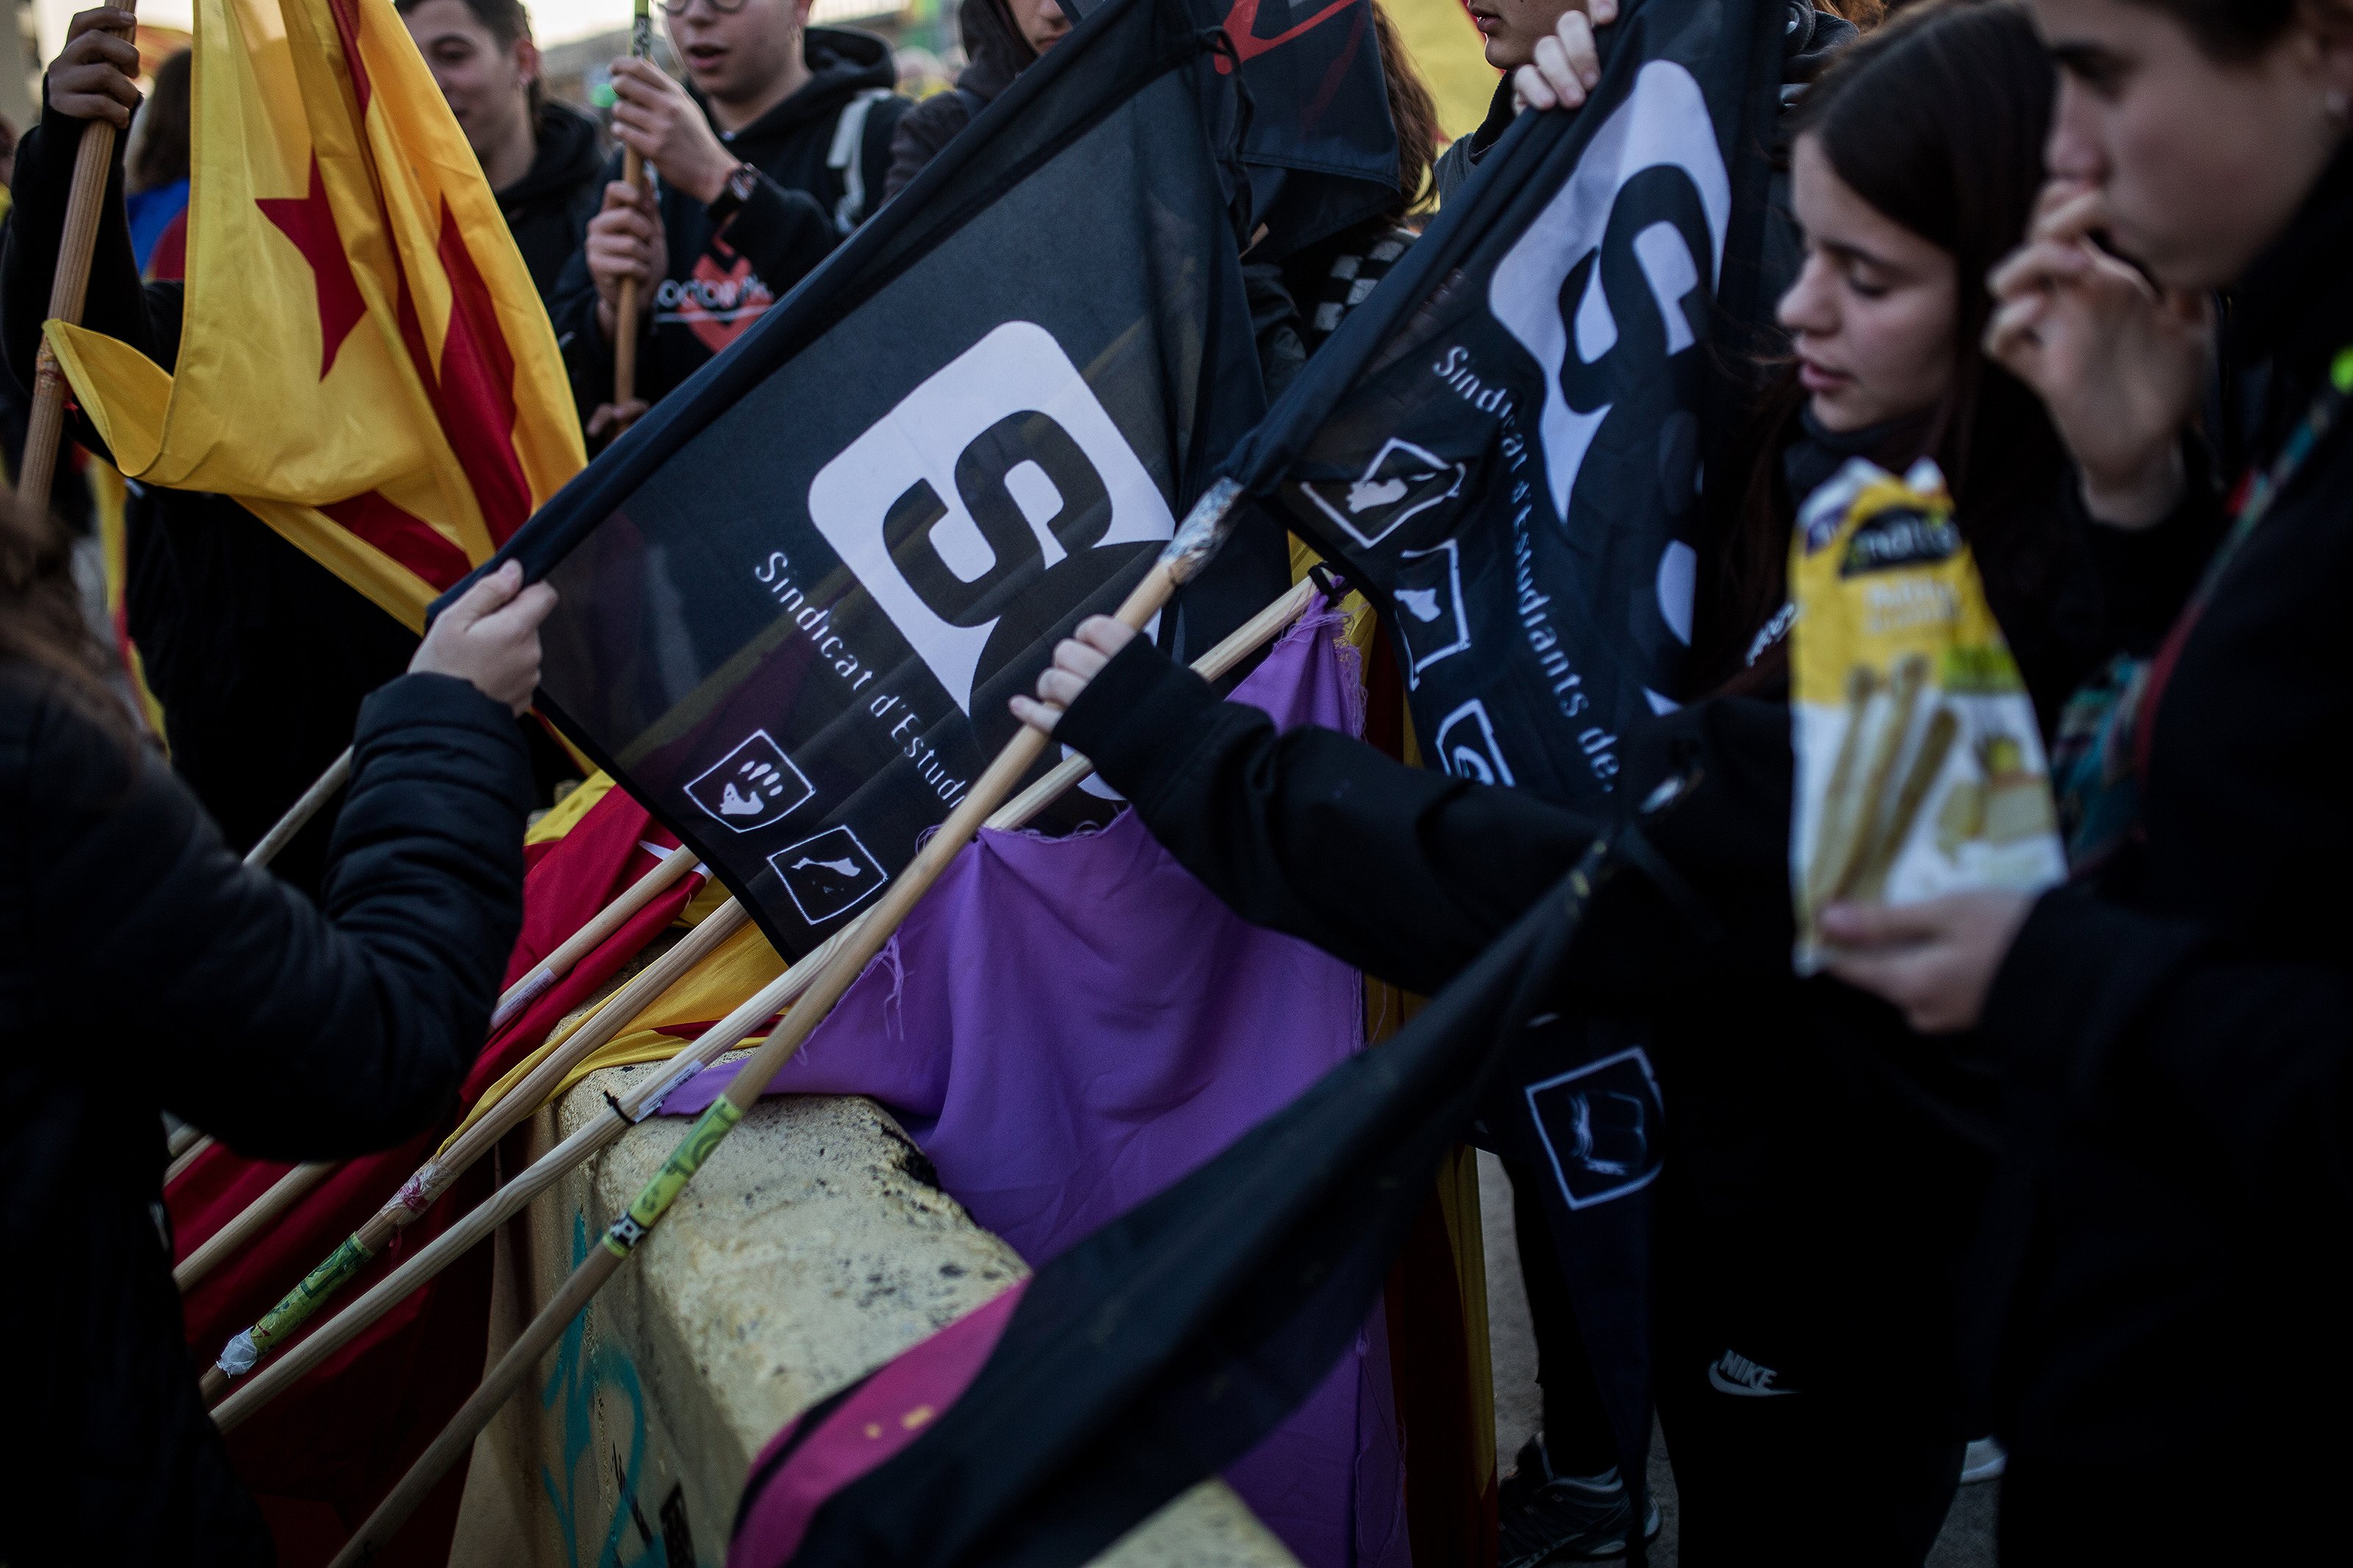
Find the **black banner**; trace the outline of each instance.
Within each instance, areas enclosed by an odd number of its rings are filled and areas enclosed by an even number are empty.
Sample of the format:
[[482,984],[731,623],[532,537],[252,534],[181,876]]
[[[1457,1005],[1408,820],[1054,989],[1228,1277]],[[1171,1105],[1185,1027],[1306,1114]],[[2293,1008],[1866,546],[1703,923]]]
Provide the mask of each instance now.
[[1762,314],[1756,282],[1780,58],[1780,7],[1745,0],[1639,0],[1604,40],[1608,66],[1588,104],[1577,113],[1525,113],[1429,232],[1309,364],[1229,465],[1240,479],[1364,583],[1385,612],[1423,753],[1451,773],[1575,803],[1613,792],[1627,723],[1672,705],[1680,655],[1688,642],[1696,560],[1691,539],[1716,386],[1713,351]]
[[[544,634],[542,709],[707,860],[786,956],[797,956],[867,906],[1014,732],[1007,700],[1033,683],[1054,642],[1087,614],[1108,612],[1143,574],[1220,456],[1263,406],[1239,271],[1231,182],[1215,150],[1232,135],[1232,90],[1181,0],[1112,0],[1004,94],[939,160],[787,299],[548,504],[506,549],[562,595]],[[1197,652],[1286,585],[1280,531],[1237,542],[1164,619],[1163,641]]]

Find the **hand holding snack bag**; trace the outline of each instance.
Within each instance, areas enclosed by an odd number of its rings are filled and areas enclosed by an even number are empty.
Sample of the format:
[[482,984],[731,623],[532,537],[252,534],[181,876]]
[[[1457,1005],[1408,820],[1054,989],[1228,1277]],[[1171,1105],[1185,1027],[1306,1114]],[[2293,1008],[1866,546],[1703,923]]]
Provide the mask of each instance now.
[[1818,924],[1820,910],[1835,902],[1905,904],[1971,889],[2041,889],[2063,879],[2065,864],[2036,715],[1956,523],[1941,472],[1925,458],[1901,479],[1856,458],[1804,501],[1793,534],[1789,579],[1796,613],[1791,637],[1793,744],[1796,767],[1790,864],[1797,920],[1796,970],[1810,975],[1829,960]]

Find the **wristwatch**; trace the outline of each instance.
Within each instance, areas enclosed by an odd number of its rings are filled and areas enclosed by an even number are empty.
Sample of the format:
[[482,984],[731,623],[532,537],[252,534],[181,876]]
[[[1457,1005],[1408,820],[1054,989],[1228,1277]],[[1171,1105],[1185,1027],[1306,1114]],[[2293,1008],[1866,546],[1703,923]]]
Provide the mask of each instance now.
[[708,216],[714,228],[722,226],[733,218],[757,188],[759,173],[750,163],[739,163],[730,174],[721,193],[705,205]]

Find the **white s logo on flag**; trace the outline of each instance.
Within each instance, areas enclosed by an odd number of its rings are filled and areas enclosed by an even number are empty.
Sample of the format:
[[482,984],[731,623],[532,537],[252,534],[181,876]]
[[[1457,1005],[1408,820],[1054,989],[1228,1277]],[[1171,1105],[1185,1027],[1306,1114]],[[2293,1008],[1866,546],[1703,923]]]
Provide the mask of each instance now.
[[1050,332],[1030,321],[1002,324],[920,385],[828,464],[812,481],[807,503],[811,521],[967,715],[980,662],[1009,597],[1079,551],[1167,540],[1175,520],[1160,490],[1072,362]]
[[[1697,195],[1712,246],[1704,271],[1682,229],[1671,222],[1653,222],[1631,237],[1631,252],[1664,320],[1667,354],[1679,353],[1695,342],[1680,304],[1696,288],[1713,289],[1721,263],[1730,208],[1729,181],[1704,94],[1688,71],[1672,61],[1651,61],[1639,71],[1632,89],[1589,142],[1574,174],[1498,264],[1489,285],[1489,309],[1545,369],[1546,394],[1538,426],[1556,515],[1566,521],[1577,477],[1611,404],[1580,411],[1570,405],[1563,385],[1563,369],[1594,365],[1616,346],[1625,301],[1614,310],[1596,265],[1573,307],[1562,293],[1567,279],[1602,246],[1621,190],[1649,169],[1679,169]],[[1577,362],[1569,363],[1572,315]]]

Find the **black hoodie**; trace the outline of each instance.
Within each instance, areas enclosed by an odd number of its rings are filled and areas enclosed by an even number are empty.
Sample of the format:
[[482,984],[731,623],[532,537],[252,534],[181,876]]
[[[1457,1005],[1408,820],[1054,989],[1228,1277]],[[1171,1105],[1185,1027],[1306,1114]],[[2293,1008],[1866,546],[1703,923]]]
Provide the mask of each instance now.
[[895,195],[965,126],[1039,57],[1010,17],[1004,0],[969,0],[958,11],[959,34],[969,63],[959,75],[953,90],[934,95],[908,111],[901,120],[892,143],[885,195]]
[[[639,326],[643,336],[636,393],[649,404],[669,393],[752,325],[881,202],[892,132],[909,103],[895,95],[895,68],[888,45],[875,35],[813,26],[805,35],[805,57],[812,79],[750,126],[718,135],[733,153],[762,173],[760,184],[722,231],[714,233],[703,203],[665,184],[657,184],[669,265]],[[584,420],[611,397],[612,346],[596,324],[596,294],[583,251],[574,253],[557,287],[550,311]],[[855,131],[856,146],[835,149],[848,127]],[[607,181],[620,178],[617,153],[607,167]]]
[[587,223],[601,206],[606,153],[598,124],[592,117],[552,99],[539,105],[534,124],[535,156],[524,176],[495,195],[542,300],[551,300],[565,263],[582,246]]

